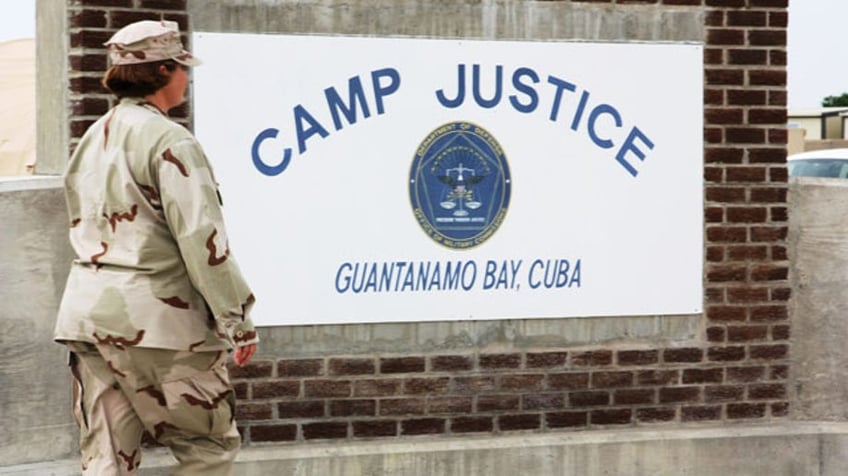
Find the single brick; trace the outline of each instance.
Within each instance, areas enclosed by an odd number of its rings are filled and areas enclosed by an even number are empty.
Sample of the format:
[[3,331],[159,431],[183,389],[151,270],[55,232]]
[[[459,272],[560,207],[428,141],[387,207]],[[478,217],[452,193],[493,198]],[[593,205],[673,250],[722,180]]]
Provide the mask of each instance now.
[[91,30],[81,30],[71,34],[70,44],[71,48],[84,48],[92,50],[97,49],[102,50],[105,55],[105,50],[103,46],[115,32],[111,31]]
[[762,27],[767,25],[767,16],[765,11],[754,11],[744,10],[740,11],[732,10],[727,10],[727,24],[731,26],[754,27]]
[[753,400],[770,399],[785,399],[787,395],[785,384],[753,384],[748,387],[748,398]]
[[[766,104],[766,92],[748,89],[732,89],[727,91],[727,104],[735,106],[762,106]],[[764,176],[764,171],[758,168],[752,168],[744,169],[739,170],[757,174],[753,177],[757,179]],[[753,133],[755,129],[737,129],[740,131],[746,131],[746,133]]]
[[106,70],[108,66],[106,56],[102,54],[86,54],[82,55],[69,55],[69,66],[72,71],[87,72],[101,72]]
[[426,407],[426,400],[422,398],[397,398],[393,399],[383,399],[379,400],[379,414],[383,416],[410,415],[424,414]]
[[657,363],[659,359],[659,350],[625,350],[616,352],[618,365],[623,366],[649,365]]
[[[736,245],[728,247],[728,258],[733,261],[763,261],[768,259],[768,247],[763,245]],[[728,299],[733,303],[748,303],[766,301],[768,300],[768,288],[754,288],[744,285],[739,287],[732,287],[728,289]]]
[[638,372],[636,376],[638,386],[639,385],[671,385],[679,383],[680,373],[678,370],[647,370]]
[[578,427],[583,426],[587,426],[588,422],[588,412],[555,412],[545,414],[545,418],[548,428]]
[[287,419],[317,418],[326,416],[325,407],[325,400],[309,400],[307,401],[289,401],[279,402],[277,406],[279,419]]
[[[725,85],[740,86],[744,85],[745,76],[743,70],[721,69],[713,69],[705,71],[705,76],[710,85]],[[730,109],[720,108],[707,108],[705,111],[705,118],[708,124],[737,124],[742,122],[744,115],[742,110],[737,108]]]
[[717,420],[721,418],[721,408],[720,404],[715,406],[686,406],[681,409],[681,421],[687,422],[690,421],[700,421]]
[[787,35],[786,31],[780,30],[753,30],[748,32],[748,41],[751,46],[786,46]]
[[380,437],[397,436],[398,428],[397,422],[392,420],[382,420],[372,421],[356,421],[352,422],[353,437]]
[[593,372],[591,375],[591,387],[596,388],[608,388],[632,386],[634,378],[633,372],[619,371],[610,371],[608,372]]
[[572,407],[578,407],[608,405],[610,402],[610,393],[603,391],[582,391],[578,392],[573,392],[569,394],[569,402]]
[[[755,322],[768,322],[783,321],[788,319],[788,308],[784,305],[773,305],[771,306],[760,306],[754,307],[751,311],[751,320]],[[777,278],[780,279],[783,275],[786,269],[780,268],[775,271],[778,273]],[[769,270],[765,271],[767,275],[770,270]]]
[[[727,182],[732,183],[752,183],[759,184],[766,181],[766,173],[768,169],[765,166],[757,165],[756,166],[738,167],[729,167],[726,171]],[[740,140],[748,139],[753,143],[755,138],[764,138],[764,130],[759,128],[728,128],[728,130],[739,136]],[[740,94],[739,101],[742,102],[744,97]],[[750,91],[745,91],[745,94],[750,94]]]
[[402,357],[400,358],[386,358],[380,359],[380,372],[385,374],[396,373],[409,373],[424,372],[425,368],[426,362],[424,357]]
[[545,376],[541,374],[521,374],[517,375],[506,375],[500,377],[499,389],[502,390],[523,391],[527,392],[532,391],[539,391],[543,389]]
[[575,390],[588,388],[589,380],[589,373],[560,373],[558,374],[552,374],[548,375],[548,388],[556,390]]
[[458,417],[450,420],[450,431],[454,433],[483,432],[492,432],[494,428],[493,419],[492,417],[482,416],[476,416],[474,417]]
[[431,370],[435,372],[445,371],[446,372],[467,371],[473,369],[473,359],[469,356],[456,355],[454,356],[435,356],[430,358],[430,362]]
[[738,342],[761,341],[767,339],[769,329],[767,325],[747,325],[745,326],[730,326],[727,328],[728,336],[728,341],[733,342]]
[[481,369],[518,369],[521,365],[521,354],[483,354],[479,356],[479,365]]
[[733,347],[710,347],[708,350],[708,360],[712,362],[718,362],[739,361],[745,359],[745,348],[742,346],[737,346]]
[[371,379],[367,380],[358,380],[354,381],[353,395],[357,397],[376,397],[395,396],[401,394],[402,383],[401,379]]
[[482,412],[501,411],[518,410],[520,406],[520,396],[516,395],[479,395],[477,403],[477,411]]
[[755,70],[751,71],[748,71],[749,83],[753,86],[783,86],[787,84],[787,73],[784,71],[764,70],[760,71]]
[[785,123],[787,119],[787,114],[786,109],[753,109],[748,111],[748,121],[752,124],[778,124],[782,122]]
[[744,387],[740,386],[721,385],[719,386],[706,386],[704,389],[704,399],[706,403],[728,402],[739,401],[743,400],[744,396]]
[[311,377],[323,375],[323,359],[295,359],[293,360],[282,360],[277,363],[277,372],[280,377]]
[[361,375],[374,374],[376,367],[373,359],[367,358],[334,358],[329,360],[329,375]]
[[456,393],[472,393],[476,394],[495,390],[496,386],[494,377],[474,376],[476,377],[457,377],[452,379],[451,386],[451,392]]
[[272,407],[270,403],[241,403],[236,405],[235,412],[235,418],[240,421],[245,420],[266,420],[272,418]]
[[706,333],[707,331],[707,337],[708,341],[716,343],[723,343],[725,340],[725,335],[726,335],[724,327],[708,327]]
[[436,434],[445,433],[446,420],[441,418],[422,418],[420,419],[415,419],[405,420],[401,422],[401,435],[407,435]]
[[765,376],[766,372],[766,367],[760,366],[752,366],[748,367],[728,367],[726,370],[728,382],[753,382],[762,380]]
[[752,345],[749,350],[751,359],[778,360],[786,358],[788,354],[788,346],[784,344],[779,344],[777,345],[764,345],[756,346]]
[[443,394],[447,392],[450,385],[450,377],[440,377],[438,378],[413,378],[405,379],[403,385],[403,390],[405,394],[415,395],[430,394]]
[[566,399],[564,393],[554,393],[552,394],[533,394],[523,395],[521,408],[526,411],[560,409],[564,408]]
[[293,424],[286,424],[282,425],[270,425],[250,426],[249,428],[250,440],[254,442],[294,441],[297,437],[297,426]]
[[525,430],[533,430],[541,428],[541,414],[520,414],[518,415],[502,415],[497,417],[498,426],[500,430],[504,431]]
[[345,399],[343,400],[333,400],[329,402],[330,412],[330,416],[344,417],[357,416],[372,416],[376,415],[376,400],[370,399]]
[[348,422],[315,422],[313,423],[306,423],[302,425],[303,437],[308,440],[315,439],[340,439],[348,437]]
[[106,11],[102,10],[88,9],[84,9],[70,14],[68,20],[68,26],[72,28],[105,28],[107,25]]
[[85,98],[78,99],[71,101],[72,114],[80,116],[89,115],[102,115],[109,111],[110,105],[108,99],[102,98],[85,97]]
[[616,390],[613,394],[613,404],[618,405],[630,405],[651,404],[656,403],[656,389],[624,389],[622,390]]
[[640,408],[636,409],[636,420],[640,422],[650,423],[655,422],[664,422],[673,421],[676,417],[676,410],[672,407],[655,407],[651,408]]
[[544,368],[561,367],[566,363],[568,354],[567,352],[545,352],[541,353],[526,353],[526,368]]
[[746,419],[761,418],[765,416],[766,404],[739,403],[727,405],[727,417],[730,419]]
[[701,362],[703,358],[703,350],[699,348],[681,348],[677,349],[665,349],[663,352],[663,361],[667,363],[688,363]]
[[295,381],[285,380],[283,381],[260,381],[252,383],[252,393],[253,399],[275,398],[282,397],[297,397],[300,393],[300,381]]
[[612,362],[613,353],[611,351],[603,350],[599,350],[597,351],[592,351],[572,353],[571,364],[574,366],[601,366],[610,365]]
[[[705,154],[705,162],[710,163],[733,164],[739,164],[743,163],[745,155],[745,150],[741,148],[715,147],[711,147],[706,150]],[[743,201],[745,196],[744,191],[743,192],[741,199],[733,201]],[[723,169],[719,169],[718,171],[723,177]],[[728,188],[727,190],[734,190]]]
[[723,381],[724,373],[724,368],[714,368],[712,369],[684,369],[682,376],[682,384],[707,383],[720,383]]
[[616,425],[629,424],[632,419],[632,409],[605,409],[603,410],[594,410],[590,412],[590,423],[594,425]]
[[768,64],[768,56],[767,51],[763,50],[747,49],[729,49],[727,52],[727,63],[730,65],[764,65]]
[[428,413],[431,414],[445,413],[452,414],[467,414],[473,412],[473,397],[468,396],[466,397],[433,397],[428,399],[427,403]]
[[711,29],[707,29],[706,38],[709,45],[743,45],[745,40],[744,30],[723,28],[713,28]]
[[[768,301],[768,289],[762,288],[753,288],[745,286],[746,287],[731,288],[727,290],[727,299],[731,302],[736,303],[759,302]],[[766,259],[768,249],[764,246],[732,246],[727,248],[732,260],[744,260],[752,258],[759,259]],[[742,328],[743,326],[737,327]]]
[[350,381],[344,380],[306,380],[304,383],[304,395],[309,398],[329,398],[348,397],[351,395],[352,385]]
[[675,387],[659,388],[659,403],[665,403],[696,402],[700,397],[700,387],[688,386],[690,387]]

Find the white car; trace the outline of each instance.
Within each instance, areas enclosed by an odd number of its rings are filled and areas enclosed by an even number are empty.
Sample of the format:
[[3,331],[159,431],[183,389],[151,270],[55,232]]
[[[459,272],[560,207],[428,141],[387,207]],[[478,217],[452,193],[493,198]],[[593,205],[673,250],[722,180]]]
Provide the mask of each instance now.
[[817,177],[848,178],[848,148],[838,148],[834,149],[825,149],[794,154],[787,157],[788,165],[788,172],[790,177]]

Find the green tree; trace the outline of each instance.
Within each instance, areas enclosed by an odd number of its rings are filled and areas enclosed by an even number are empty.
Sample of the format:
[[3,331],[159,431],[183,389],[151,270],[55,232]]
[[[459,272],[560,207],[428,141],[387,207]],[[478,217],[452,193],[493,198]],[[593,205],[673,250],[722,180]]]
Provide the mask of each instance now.
[[848,91],[838,96],[829,96],[825,97],[822,101],[822,107],[848,107]]

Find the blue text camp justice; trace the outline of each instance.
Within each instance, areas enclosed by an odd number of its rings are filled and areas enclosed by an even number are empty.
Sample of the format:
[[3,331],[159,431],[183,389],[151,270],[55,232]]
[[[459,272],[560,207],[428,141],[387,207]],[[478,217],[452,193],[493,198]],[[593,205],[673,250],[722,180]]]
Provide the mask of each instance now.
[[[514,69],[508,81],[511,89],[506,92],[504,65],[498,65],[484,75],[480,64],[470,66],[470,82],[468,76],[468,64],[457,64],[457,83],[449,92],[441,88],[434,92],[436,101],[445,108],[454,109],[471,102],[482,108],[491,109],[504,102],[521,114],[529,114],[542,110],[553,123],[564,119],[572,131],[586,133],[593,144],[601,149],[614,151],[613,159],[634,178],[639,174],[637,166],[646,160],[645,148],[652,150],[655,143],[636,125],[627,128],[620,112],[612,105],[594,100],[590,91],[562,78],[549,75],[542,81],[542,76],[532,68],[520,67]],[[378,116],[386,112],[385,99],[399,90],[402,82],[400,72],[393,68],[383,68],[370,72],[370,97],[366,97],[365,84],[368,80],[356,75],[348,80],[347,100],[343,99],[343,93],[334,87],[324,88],[327,109],[334,131],[340,131],[347,125],[355,125],[360,116],[364,119],[370,118],[374,109]],[[298,155],[306,154],[308,142],[316,137],[325,138],[330,135],[328,120],[319,121],[316,108],[311,111],[299,103],[293,109]],[[252,161],[258,172],[268,176],[280,175],[289,165],[293,154],[291,147],[284,147],[282,159],[266,160],[260,155],[260,148],[265,141],[278,139],[280,129],[270,127],[258,133],[252,144]],[[542,104],[539,92],[546,89],[553,92],[552,101]],[[482,87],[483,76],[494,82],[494,86]]]

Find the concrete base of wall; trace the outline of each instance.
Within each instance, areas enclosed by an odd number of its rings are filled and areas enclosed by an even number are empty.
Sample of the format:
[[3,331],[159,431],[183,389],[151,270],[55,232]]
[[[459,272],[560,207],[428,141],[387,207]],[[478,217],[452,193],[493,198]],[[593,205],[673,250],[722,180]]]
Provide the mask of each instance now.
[[[750,426],[696,427],[664,430],[626,429],[550,434],[514,434],[492,437],[439,438],[427,437],[390,441],[384,440],[248,447],[241,452],[235,474],[244,475],[325,476],[416,476],[426,475],[547,476],[555,475],[736,476],[831,476],[844,475],[848,456],[848,423],[803,422]],[[77,459],[34,464],[0,467],[0,475],[61,476],[79,474]],[[168,475],[174,461],[167,452],[157,449],[146,452],[139,475]]]

